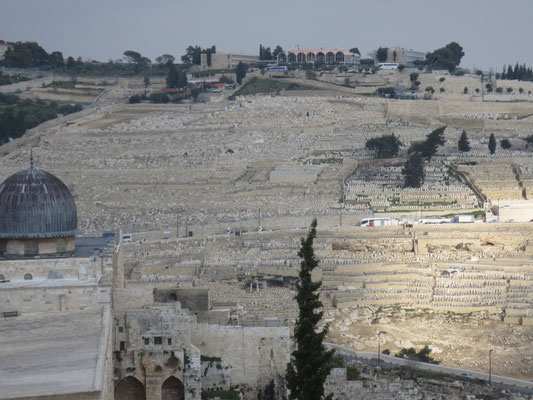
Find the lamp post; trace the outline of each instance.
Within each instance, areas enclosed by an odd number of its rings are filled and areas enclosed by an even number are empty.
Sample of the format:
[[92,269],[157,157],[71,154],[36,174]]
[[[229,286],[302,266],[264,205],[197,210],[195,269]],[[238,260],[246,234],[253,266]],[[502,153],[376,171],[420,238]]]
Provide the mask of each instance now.
[[380,338],[381,334],[385,334],[388,332],[380,331],[378,334],[378,366],[380,366],[380,359],[381,361],[380,353],[381,355],[380,350]]
[[489,351],[489,386],[491,386],[491,354],[493,350],[491,348]]

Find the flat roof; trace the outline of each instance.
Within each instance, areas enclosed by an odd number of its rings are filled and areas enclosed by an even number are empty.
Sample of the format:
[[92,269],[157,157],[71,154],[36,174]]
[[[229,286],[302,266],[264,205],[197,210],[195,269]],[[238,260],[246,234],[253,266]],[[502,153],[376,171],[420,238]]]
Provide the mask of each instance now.
[[0,319],[0,399],[8,399],[21,397],[50,396],[73,393],[93,392],[102,390],[102,376],[110,324],[109,307],[102,307],[95,309],[81,311],[28,314],[17,317]]

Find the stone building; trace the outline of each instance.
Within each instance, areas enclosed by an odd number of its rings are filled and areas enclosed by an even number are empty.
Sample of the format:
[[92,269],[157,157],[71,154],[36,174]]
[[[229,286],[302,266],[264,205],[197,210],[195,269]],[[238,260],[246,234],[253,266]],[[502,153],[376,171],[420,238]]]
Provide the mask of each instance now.
[[145,399],[150,400],[175,399],[200,400],[201,390],[226,389],[236,386],[251,388],[247,395],[280,377],[289,359],[290,339],[288,327],[253,327],[227,326],[230,320],[229,312],[211,309],[208,288],[157,288],[157,284],[149,282],[138,287],[125,281],[121,241],[110,231],[99,237],[78,237],[76,205],[68,187],[52,174],[33,167],[33,162],[30,168],[8,177],[0,187],[0,399]]
[[254,64],[260,62],[259,56],[253,55],[244,54],[228,53],[218,52],[211,55],[211,65],[208,65],[207,60],[207,54],[201,54],[201,66],[203,70],[216,69],[235,69],[240,62],[244,64]]

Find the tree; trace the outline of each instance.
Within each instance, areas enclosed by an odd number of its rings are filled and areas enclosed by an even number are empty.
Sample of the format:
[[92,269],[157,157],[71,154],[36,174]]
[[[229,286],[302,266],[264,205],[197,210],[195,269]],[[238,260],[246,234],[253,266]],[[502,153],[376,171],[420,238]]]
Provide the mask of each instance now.
[[378,61],[379,62],[384,62],[387,60],[388,48],[386,47],[383,48],[381,47],[380,46],[376,52],[376,58]]
[[191,63],[197,65],[201,65],[201,54],[207,54],[207,63],[210,67],[211,63],[211,55],[216,53],[216,46],[214,45],[208,48],[203,49],[197,45],[195,46],[189,45],[186,50],[186,54],[181,57],[181,60],[185,63]]
[[419,188],[424,181],[425,177],[423,155],[419,152],[413,152],[410,156],[404,165],[402,172],[405,178],[404,183],[406,187]]
[[511,142],[507,139],[502,139],[500,142],[501,147],[504,149],[510,149],[512,146]]
[[151,84],[150,79],[148,76],[145,76],[143,81],[144,85],[144,96],[146,96],[148,88],[150,85]]
[[357,54],[360,55],[360,52],[358,48],[356,47],[354,47],[350,49],[349,52],[353,54]]
[[463,92],[464,94],[468,94],[468,87],[464,87]]
[[471,149],[471,147],[465,131],[463,129],[463,131],[460,138],[458,142],[458,147],[459,151],[464,152],[469,152]]
[[533,145],[533,135],[530,135],[528,136],[524,139],[522,139],[526,141],[526,148],[529,148],[530,145]]
[[175,59],[175,57],[169,54],[163,54],[155,59],[158,64],[163,64],[174,63]]
[[494,154],[496,149],[496,141],[493,133],[492,132],[489,138],[488,149],[489,147],[490,154]]
[[188,81],[186,72],[185,71],[181,71],[179,74],[178,72],[177,88],[184,88],[188,85]]
[[426,54],[426,61],[429,67],[436,69],[447,69],[452,73],[460,63],[462,58],[464,55],[463,48],[459,44],[455,42],[451,42],[444,47],[437,49],[434,51]]
[[172,64],[166,78],[166,87],[169,88],[177,88],[178,86],[179,77],[179,73],[175,65],[173,64]]
[[417,85],[416,86],[417,79],[419,75],[418,73],[414,72],[413,72],[410,74],[411,88],[415,89]]
[[425,362],[427,363],[438,364],[439,362],[435,360],[429,355],[432,351],[426,344],[421,350],[417,352],[413,347],[409,348],[402,348],[399,353],[396,354],[395,357],[407,359],[415,361]]
[[297,289],[296,299],[299,308],[299,312],[294,329],[294,334],[297,349],[291,354],[292,358],[287,367],[286,378],[287,386],[290,390],[290,400],[318,400],[324,398],[324,383],[331,370],[331,361],[334,351],[325,349],[323,341],[328,332],[328,324],[318,330],[318,325],[322,318],[324,311],[319,311],[322,307],[322,303],[319,298],[318,290],[322,282],[312,282],[312,272],[318,265],[318,261],[315,256],[313,248],[313,241],[316,236],[317,222],[315,218],[311,225],[311,229],[306,239],[301,238],[301,247],[297,255],[302,258]]
[[404,68],[405,70],[405,65],[401,64],[399,64],[398,69],[400,73],[403,72]]
[[394,157],[398,154],[399,148],[402,144],[394,134],[389,135],[384,135],[380,137],[370,139],[366,142],[365,147],[370,150],[376,153],[377,158],[390,158]]
[[278,54],[283,53],[283,48],[279,45],[277,45],[274,49],[272,53],[272,54],[275,59],[277,58]]
[[64,66],[64,60],[63,55],[60,51],[55,51],[50,54],[50,65],[54,68],[58,69],[62,69]]
[[412,143],[408,150],[408,154],[415,153],[420,153],[423,157],[429,161],[433,155],[436,155],[437,147],[445,144],[444,133],[446,126],[444,126],[436,129],[426,136],[426,140],[422,142],[416,142]]
[[246,75],[246,69],[245,65],[241,62],[238,63],[236,70],[236,76],[237,82],[239,85],[243,82],[242,81]]

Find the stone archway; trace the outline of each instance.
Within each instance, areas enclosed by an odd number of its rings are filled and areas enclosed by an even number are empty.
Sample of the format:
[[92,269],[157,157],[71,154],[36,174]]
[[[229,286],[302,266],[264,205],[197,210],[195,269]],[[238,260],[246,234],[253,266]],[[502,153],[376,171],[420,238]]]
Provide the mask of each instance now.
[[172,376],[165,380],[162,386],[162,393],[161,400],[184,400],[184,388],[183,384],[180,380],[173,376]]
[[136,379],[136,378],[129,376],[120,381],[116,389],[115,394],[115,400],[145,400],[146,396],[145,389],[141,382]]

